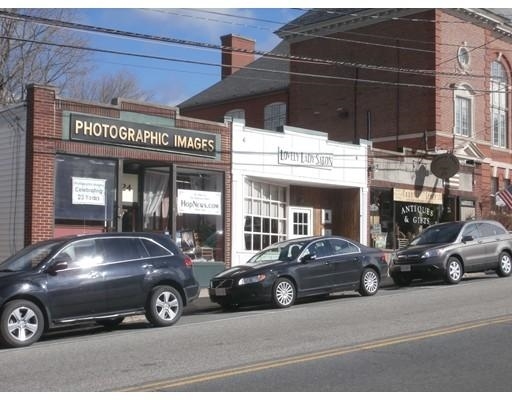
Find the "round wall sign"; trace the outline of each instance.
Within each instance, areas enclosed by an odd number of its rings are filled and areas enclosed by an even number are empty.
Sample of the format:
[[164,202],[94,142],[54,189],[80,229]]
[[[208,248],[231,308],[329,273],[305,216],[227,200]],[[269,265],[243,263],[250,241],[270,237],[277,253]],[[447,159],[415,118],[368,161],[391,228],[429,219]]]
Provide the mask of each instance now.
[[457,157],[451,153],[444,153],[446,154],[441,154],[434,157],[431,163],[431,170],[434,175],[439,178],[444,179],[448,179],[456,174],[459,170],[460,165]]

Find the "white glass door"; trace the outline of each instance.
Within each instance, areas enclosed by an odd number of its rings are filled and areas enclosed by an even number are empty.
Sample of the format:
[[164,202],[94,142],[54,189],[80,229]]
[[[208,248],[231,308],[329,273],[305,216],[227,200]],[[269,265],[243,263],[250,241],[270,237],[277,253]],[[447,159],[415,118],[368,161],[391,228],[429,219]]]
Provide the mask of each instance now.
[[313,210],[312,208],[294,207],[289,207],[289,238],[303,237],[312,235],[312,222]]

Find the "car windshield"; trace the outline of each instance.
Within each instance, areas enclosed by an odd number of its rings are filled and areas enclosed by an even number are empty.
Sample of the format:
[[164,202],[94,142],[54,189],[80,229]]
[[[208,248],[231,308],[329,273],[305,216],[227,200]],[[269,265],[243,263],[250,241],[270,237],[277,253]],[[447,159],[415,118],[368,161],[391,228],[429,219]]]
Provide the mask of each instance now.
[[455,241],[463,225],[458,223],[452,224],[446,224],[429,227],[411,241],[410,245],[437,244],[450,243]]
[[42,261],[48,257],[62,242],[52,241],[50,242],[43,242],[31,245],[27,247],[3,261],[0,265],[0,271],[11,272],[24,271],[37,268]]
[[266,248],[261,251],[252,257],[248,262],[251,263],[259,263],[273,261],[284,261],[296,259],[300,254],[308,242],[304,241],[294,241],[292,242],[287,242],[277,243]]

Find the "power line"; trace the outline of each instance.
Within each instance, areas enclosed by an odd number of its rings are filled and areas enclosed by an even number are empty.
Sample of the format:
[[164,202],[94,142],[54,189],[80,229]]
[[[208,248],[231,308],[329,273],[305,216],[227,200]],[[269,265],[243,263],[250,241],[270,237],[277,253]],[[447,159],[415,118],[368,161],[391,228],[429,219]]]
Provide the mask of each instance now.
[[[229,49],[235,51],[260,55],[273,59],[304,62],[365,69],[370,69],[387,72],[432,76],[451,76],[468,78],[483,78],[486,76],[471,75],[460,73],[442,72],[430,70],[421,70],[402,68],[381,66],[350,62],[302,57],[292,56],[288,54],[277,54],[269,52],[251,51],[210,44],[172,38],[159,36],[150,35],[80,24],[14,13],[5,11],[0,11],[0,15],[4,15],[8,18],[25,20],[48,25],[78,30],[83,30],[132,38],[197,47],[220,50],[224,50]],[[389,84],[388,82],[366,80],[367,83],[378,83]],[[188,61],[193,63],[213,66],[214,64]],[[331,77],[329,78],[351,80],[351,78]],[[409,84],[412,86],[418,86],[433,87],[431,86]],[[155,56],[154,56],[155,59],[166,59]],[[321,77],[317,73],[314,77]],[[111,51],[112,54],[116,54],[116,51]],[[181,62],[187,62],[187,60],[181,60]],[[365,82],[359,79],[358,82]],[[278,73],[282,71],[272,71]],[[22,39],[10,38],[16,40]],[[249,66],[245,69],[251,69]],[[403,86],[400,82],[398,85]],[[66,45],[59,45],[63,47]]]

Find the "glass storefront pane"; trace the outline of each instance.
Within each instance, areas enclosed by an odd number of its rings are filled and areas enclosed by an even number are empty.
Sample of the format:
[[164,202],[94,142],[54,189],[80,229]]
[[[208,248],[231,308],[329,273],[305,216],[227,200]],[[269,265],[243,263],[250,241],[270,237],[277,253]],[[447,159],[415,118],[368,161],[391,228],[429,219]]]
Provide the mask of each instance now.
[[271,203],[270,206],[270,216],[274,218],[277,218],[278,216],[278,204],[276,203]]
[[82,225],[86,221],[104,221],[105,227],[114,228],[114,209],[116,201],[117,184],[116,171],[117,163],[112,160],[63,155],[56,155],[55,170],[55,204],[54,208],[55,218],[64,221],[81,221]]
[[272,219],[271,222],[271,227],[270,232],[273,233],[278,233],[278,221],[276,219]]
[[261,200],[253,200],[253,214],[260,215],[262,215],[262,209]]
[[270,186],[267,184],[262,184],[262,198],[265,199],[270,199]]
[[262,201],[262,213],[261,211],[262,216],[270,216],[270,203],[268,201],[264,201],[263,203]]
[[262,238],[262,248],[268,247],[270,244],[270,236],[266,235],[263,235]]
[[[222,204],[224,200],[224,178],[223,173],[192,169],[178,168],[176,172],[178,193],[178,210],[182,211],[176,215],[176,237],[187,237],[192,239],[192,248],[186,252],[195,262],[206,261],[224,261],[225,257],[224,250],[225,245],[223,209]],[[196,208],[193,204],[195,199],[205,204],[205,207]]]
[[254,235],[253,238],[253,250],[260,250],[262,249],[261,244],[261,236],[259,235]]
[[253,193],[252,197],[257,198],[261,198],[261,184],[255,181],[253,189]]
[[274,185],[273,184],[270,188],[270,199],[274,201],[279,201],[279,192],[280,188]]

